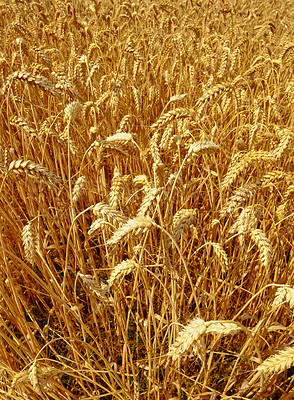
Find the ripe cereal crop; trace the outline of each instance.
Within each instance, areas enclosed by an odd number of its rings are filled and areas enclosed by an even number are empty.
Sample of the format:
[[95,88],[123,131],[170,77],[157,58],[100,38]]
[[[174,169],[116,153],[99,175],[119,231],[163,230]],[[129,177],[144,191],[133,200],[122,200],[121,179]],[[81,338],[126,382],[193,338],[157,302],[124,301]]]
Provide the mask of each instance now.
[[294,1],[224,0],[123,1],[113,0],[0,0],[0,373],[0,399],[96,400],[229,399],[294,399],[294,252],[294,128]]

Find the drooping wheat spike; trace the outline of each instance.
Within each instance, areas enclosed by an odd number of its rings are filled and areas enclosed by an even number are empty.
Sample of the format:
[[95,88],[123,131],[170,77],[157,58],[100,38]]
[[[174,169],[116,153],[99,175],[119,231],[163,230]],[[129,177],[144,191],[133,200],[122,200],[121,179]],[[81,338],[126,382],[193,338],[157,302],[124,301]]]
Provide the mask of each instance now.
[[293,309],[294,307],[294,289],[292,288],[288,285],[282,285],[284,286],[278,288],[276,291],[274,300],[272,304],[273,309],[274,308],[280,305],[285,301],[289,303],[290,309]]
[[193,158],[199,155],[206,154],[212,154],[220,150],[220,146],[210,141],[198,141],[200,142],[196,142],[191,145],[190,146],[188,150],[188,158]]
[[276,158],[280,160],[288,149],[288,152],[291,148],[291,144],[293,143],[293,132],[288,129],[284,129],[281,134],[281,137],[280,142],[276,148],[272,151],[272,155]]
[[92,143],[91,147],[116,150],[126,155],[129,155],[128,151],[132,151],[133,153],[137,151],[137,148],[134,141],[132,133],[122,132],[118,132],[113,135],[108,137],[105,139],[99,139]]
[[109,196],[109,205],[115,209],[118,208],[119,202],[120,204],[123,188],[123,181],[122,176],[117,167],[115,167],[114,170],[111,186]]
[[161,134],[159,130],[157,130],[153,135],[150,141],[150,149],[154,163],[159,165],[162,164],[161,156],[160,151],[159,142]]
[[232,93],[230,92],[226,92],[223,96],[221,100],[221,104],[220,105],[223,115],[227,115],[225,114],[229,113],[230,107],[233,101]]
[[285,300],[289,303],[290,309],[293,309],[294,307],[294,289],[289,287],[286,288],[286,293]]
[[259,72],[265,67],[266,63],[269,60],[265,60],[263,56],[259,56],[255,61],[254,59],[252,66],[244,73],[244,77],[248,77],[253,75],[255,72]]
[[10,86],[13,82],[13,80],[19,80],[40,88],[46,92],[50,93],[54,96],[58,96],[58,93],[54,88],[53,84],[46,77],[42,76],[36,76],[28,72],[19,71],[15,71],[14,73],[7,78],[7,82],[5,87],[4,90]]
[[197,351],[201,346],[201,340],[204,334],[215,333],[221,335],[233,335],[241,331],[241,327],[237,324],[233,322],[229,321],[205,321],[199,318],[195,318],[188,323],[182,330],[179,334],[174,343],[169,348],[168,356],[172,357],[172,361],[178,360],[185,353],[193,350]]
[[272,246],[267,237],[260,229],[255,229],[250,232],[250,235],[259,248],[261,265],[262,264],[265,268],[267,268],[271,265],[272,259],[273,250]]
[[294,193],[294,185],[289,185],[286,190],[284,197],[284,202],[291,201],[289,200],[293,199]]
[[224,84],[218,84],[214,86],[210,89],[206,90],[202,97],[199,98],[196,103],[196,108],[198,109],[197,114],[199,118],[201,118],[205,107],[207,103],[218,98],[224,93],[229,91],[233,88],[232,84],[226,83],[222,83]]
[[123,132],[128,132],[130,129],[130,121],[133,117],[134,116],[130,114],[126,114],[121,120],[119,124],[119,128],[117,129],[116,133]]
[[145,216],[148,211],[152,213],[152,209],[151,208],[154,202],[158,197],[158,195],[162,192],[163,188],[156,188],[152,187],[154,188],[149,188],[148,192],[145,195],[143,199],[140,207],[137,213],[137,216]]
[[72,199],[74,203],[77,203],[80,199],[83,194],[83,192],[85,189],[87,180],[85,176],[81,175],[77,180],[74,186],[72,194]]
[[82,113],[81,111],[82,118],[84,122],[87,122],[91,114],[92,118],[95,114],[96,112],[98,115],[98,109],[97,111],[93,101],[88,101],[82,105]]
[[69,123],[78,118],[83,108],[83,105],[77,101],[73,101],[65,107],[64,112],[64,121],[67,123]]
[[258,188],[257,184],[247,184],[235,190],[224,207],[220,212],[220,218],[223,218],[227,216],[231,216],[235,211],[239,207],[243,205],[250,199],[255,196]]
[[28,371],[28,378],[34,390],[41,395],[43,394],[43,391],[40,385],[38,375],[38,369],[37,364],[35,359],[33,363],[31,366]]
[[132,91],[135,105],[136,113],[139,114],[141,109],[141,98],[139,90],[134,86],[132,86]]
[[162,115],[155,123],[151,125],[151,131],[153,132],[160,129],[171,122],[176,119],[191,118],[192,118],[194,114],[194,110],[192,109],[181,108],[177,108],[175,109],[170,111]]
[[230,60],[230,54],[231,52],[229,48],[228,47],[224,47],[222,56],[218,72],[217,71],[217,76],[219,79],[223,79],[224,76],[226,71],[227,71],[229,62]]
[[146,175],[138,175],[133,178],[133,183],[135,186],[142,185],[144,194],[145,193],[146,195],[147,193],[151,188],[151,184],[148,179]]
[[221,184],[222,189],[225,189],[231,186],[240,174],[250,165],[250,161],[244,152],[239,152],[234,155],[228,168],[226,175],[223,180]]
[[241,331],[241,327],[237,324],[233,322],[228,321],[209,321],[205,323],[207,327],[206,332],[206,334],[210,333],[214,333],[222,335],[233,335]]
[[61,178],[55,175],[55,174],[39,164],[37,164],[30,160],[25,160],[19,159],[11,162],[8,168],[8,173],[16,175],[25,174],[33,178],[38,179],[43,182],[50,186],[56,183],[61,183]]
[[170,346],[168,354],[172,359],[174,361],[179,359],[186,352],[191,351],[193,344],[198,341],[201,336],[205,333],[207,328],[204,320],[199,318],[195,318],[188,323],[179,334],[176,339],[174,343]]
[[240,175],[245,173],[246,169],[247,169],[252,165],[259,162],[272,163],[275,161],[275,157],[270,153],[265,151],[259,150],[261,151],[256,151],[252,150],[247,153],[236,153],[232,160],[230,164],[226,175],[221,184],[222,189],[228,189],[236,180]]
[[241,212],[234,223],[231,227],[229,231],[230,234],[237,234],[241,245],[245,244],[244,243],[244,238],[245,234],[249,232],[251,230],[255,229],[257,224],[257,218],[256,213],[254,209],[254,206],[246,206]]
[[162,151],[169,151],[170,149],[171,139],[174,131],[174,127],[173,123],[170,123],[165,129],[162,135],[159,145],[159,149]]
[[287,188],[287,189],[284,196],[283,201],[277,208],[276,211],[278,219],[281,220],[286,217],[289,213],[291,209],[291,207],[290,207],[293,202],[294,186],[294,185],[289,185]]
[[91,236],[98,230],[103,230],[103,232],[107,232],[112,225],[111,223],[103,219],[97,219],[93,221],[87,233],[89,235],[87,236]]
[[1,166],[1,171],[4,172],[7,170],[8,164],[8,151],[9,150],[5,149],[4,148],[2,156],[3,164]]
[[287,41],[282,50],[280,57],[281,61],[283,62],[286,57],[287,54],[294,48],[294,44],[293,42],[289,42]]
[[10,121],[10,124],[13,125],[17,126],[22,128],[31,135],[36,137],[38,136],[37,131],[33,128],[25,121],[21,118],[17,118],[16,116],[13,116]]
[[102,202],[96,204],[93,208],[93,212],[97,217],[109,222],[113,223],[116,226],[127,223],[127,218],[118,210],[113,207]]
[[294,365],[294,347],[288,347],[278,352],[278,353],[267,358],[262,364],[258,366],[257,371],[265,373],[265,374],[278,373],[282,372],[290,368]]
[[240,64],[240,55],[241,57],[240,47],[238,46],[233,52],[231,56],[231,62],[229,70],[231,73],[235,69],[237,70]]
[[175,182],[175,188],[179,189],[177,190],[183,190],[181,189],[185,186],[184,185],[182,178],[176,174],[172,174],[174,173],[170,174],[167,180],[166,185],[167,189],[168,187],[172,188],[174,185]]
[[152,225],[153,225],[152,220],[150,217],[142,216],[138,216],[136,217],[128,220],[126,224],[125,224],[119,228],[117,230],[107,242],[108,245],[115,245],[122,241],[124,241],[128,240],[131,235],[137,235],[141,233],[143,234],[144,233],[150,229],[151,229]]
[[222,272],[225,273],[228,271],[229,267],[229,261],[228,256],[225,250],[224,249],[222,244],[214,242],[210,242],[210,243],[213,248],[213,250],[221,265]]
[[287,180],[287,177],[290,178],[287,174],[287,172],[280,170],[276,170],[267,173],[263,176],[259,180],[262,187],[265,187],[272,186],[274,181],[280,180],[284,178]]
[[133,134],[132,133],[122,132],[118,132],[113,135],[106,138],[104,142],[105,145],[112,143],[116,143],[122,146],[128,146],[134,143],[133,136]]
[[109,90],[105,92],[97,99],[97,101],[95,103],[96,108],[99,109],[111,96],[111,91]]
[[89,274],[86,275],[79,272],[78,272],[77,276],[81,278],[83,283],[84,284],[88,286],[91,291],[95,294],[102,303],[107,304],[113,304],[113,300],[111,296],[109,296],[108,287],[109,286],[101,281],[99,282]]
[[140,266],[134,260],[130,259],[121,262],[120,264],[116,265],[111,273],[110,277],[107,281],[109,288],[110,288],[116,285],[127,275],[138,268]]
[[29,221],[24,227],[21,235],[25,253],[26,259],[32,264],[34,264],[36,251],[37,249],[37,237],[36,232],[33,221]]
[[277,207],[276,212],[277,217],[279,221],[283,220],[289,213],[289,202],[285,201]]
[[249,132],[249,148],[250,150],[254,148],[254,144],[256,140],[257,134],[257,132],[259,128],[259,124],[253,124],[250,129]]
[[197,212],[197,210],[193,209],[182,209],[178,211],[177,212],[173,218],[173,224],[172,222],[174,235],[175,240],[178,240],[181,235],[187,231],[190,226],[191,225],[192,225],[196,218]]

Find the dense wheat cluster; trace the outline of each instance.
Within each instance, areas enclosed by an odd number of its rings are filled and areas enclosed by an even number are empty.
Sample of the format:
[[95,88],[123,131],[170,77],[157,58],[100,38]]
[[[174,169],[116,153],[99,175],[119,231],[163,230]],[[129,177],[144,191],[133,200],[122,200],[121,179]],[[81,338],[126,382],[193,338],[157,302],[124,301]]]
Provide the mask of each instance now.
[[294,318],[294,254],[292,248],[294,241],[294,5],[293,1],[221,0],[134,1],[102,0],[43,0],[37,1],[1,0],[0,8],[0,398],[17,400],[180,399],[292,399],[294,395]]

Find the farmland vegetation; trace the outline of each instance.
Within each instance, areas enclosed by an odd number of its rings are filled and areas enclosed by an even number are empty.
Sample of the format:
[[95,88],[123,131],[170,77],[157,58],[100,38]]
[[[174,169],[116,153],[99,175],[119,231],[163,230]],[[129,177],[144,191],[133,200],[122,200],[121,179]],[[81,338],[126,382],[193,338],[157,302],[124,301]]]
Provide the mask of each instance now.
[[294,239],[294,130],[294,6],[293,1],[221,0],[177,1],[57,0],[23,1],[12,0],[0,2],[0,384],[0,399],[22,399],[87,400],[110,399],[293,399],[294,334],[294,261],[292,248]]

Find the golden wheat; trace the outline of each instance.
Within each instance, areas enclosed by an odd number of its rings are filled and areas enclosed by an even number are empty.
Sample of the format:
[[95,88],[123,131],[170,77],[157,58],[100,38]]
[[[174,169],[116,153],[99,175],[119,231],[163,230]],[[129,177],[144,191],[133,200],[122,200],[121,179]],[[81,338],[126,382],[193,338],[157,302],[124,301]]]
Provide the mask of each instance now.
[[[293,125],[294,82],[293,77],[293,2],[227,1],[93,1],[71,0],[21,1],[7,0],[0,3],[0,156],[0,341],[0,399],[42,399],[111,398],[115,399],[196,398],[292,398],[291,373],[279,373],[293,366],[291,317],[293,309]],[[268,349],[281,349],[278,353],[268,358]],[[179,321],[191,321],[180,329]]]

